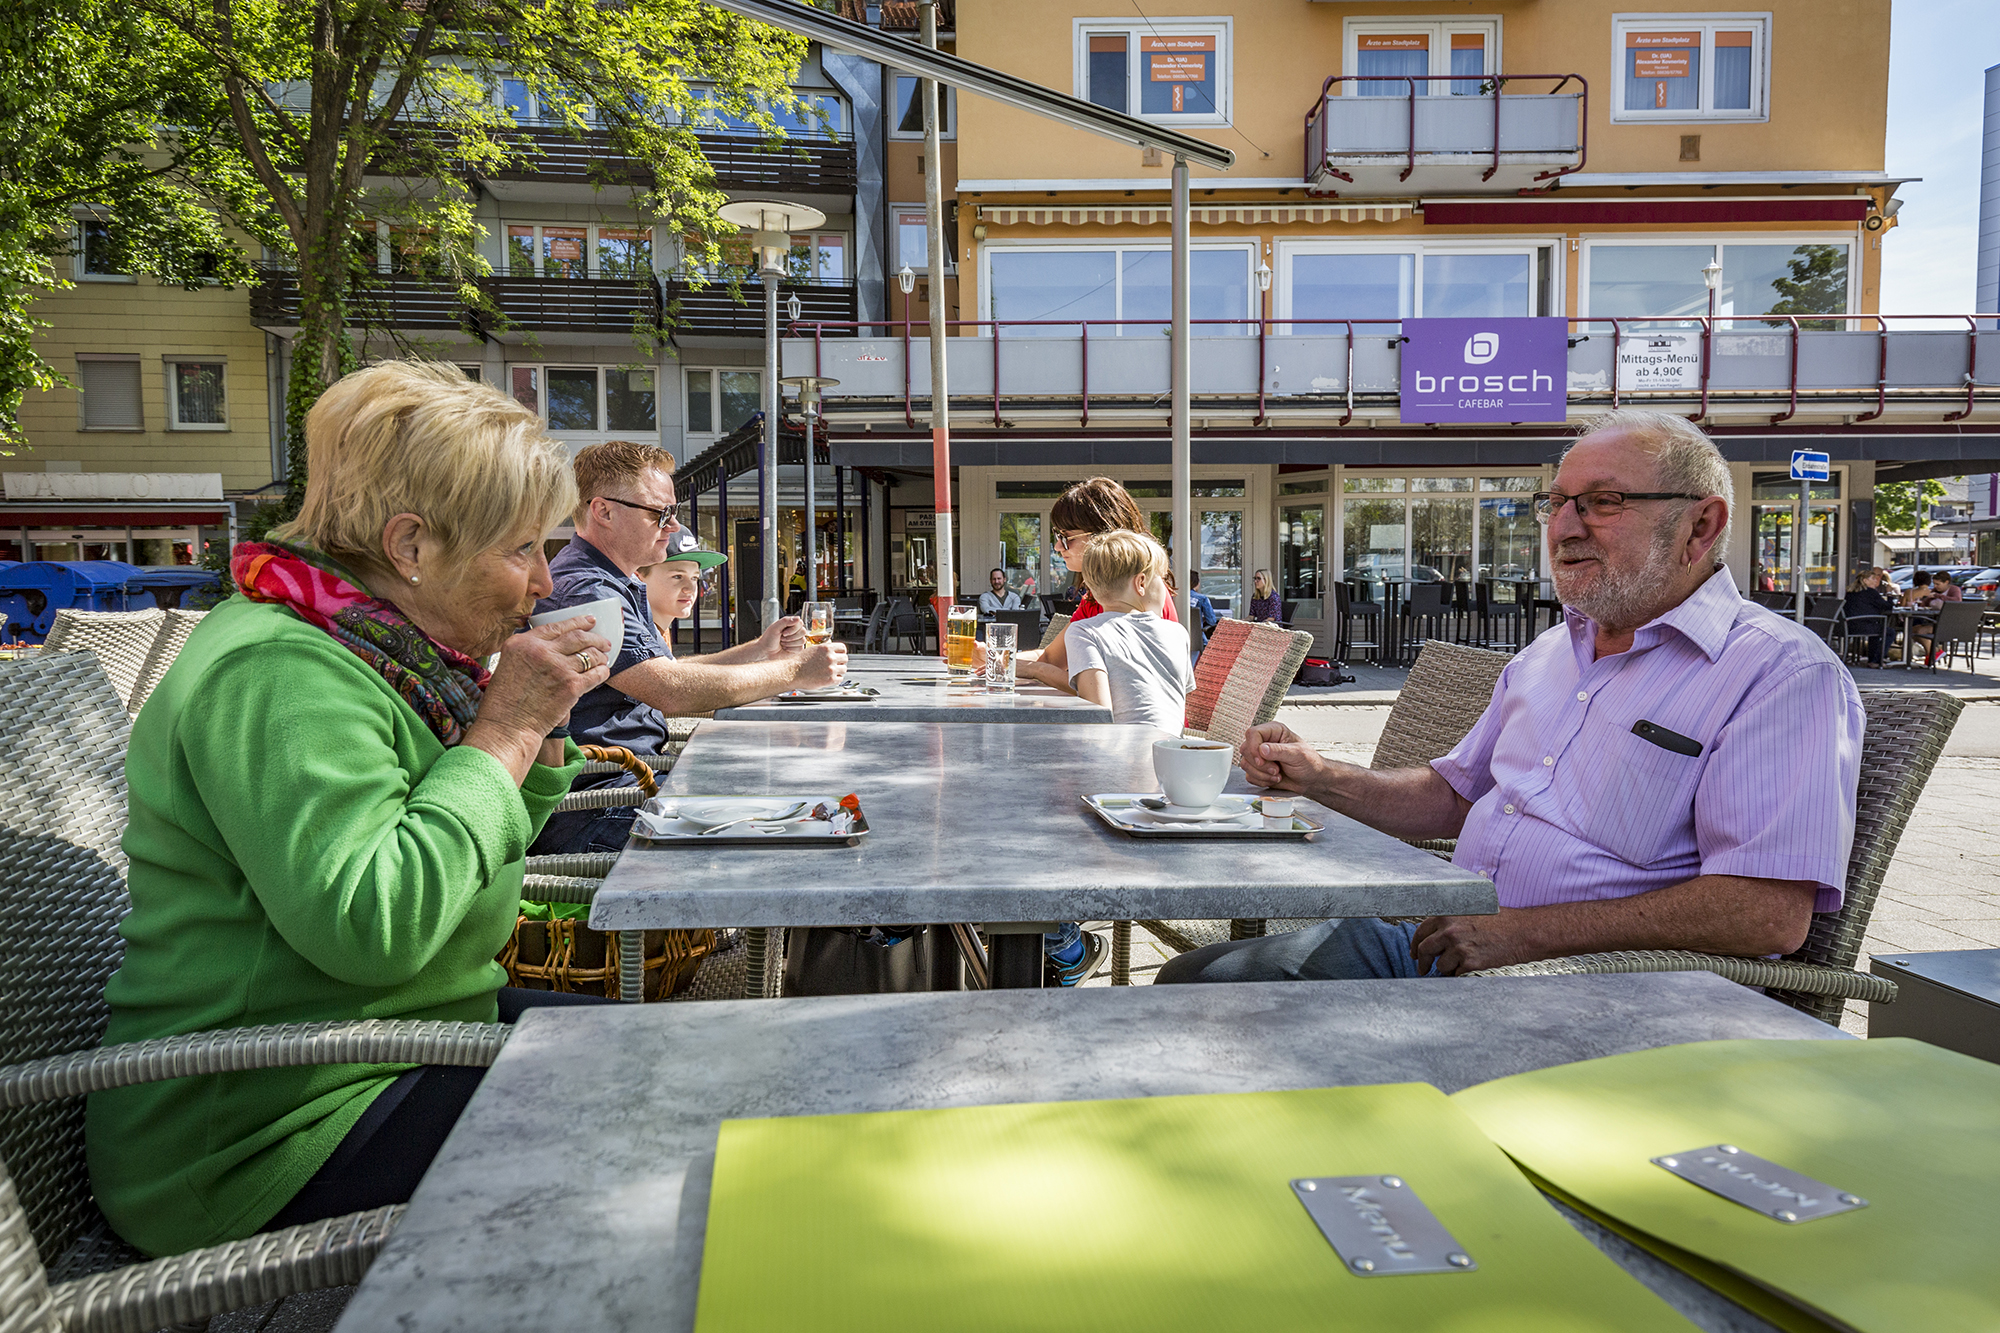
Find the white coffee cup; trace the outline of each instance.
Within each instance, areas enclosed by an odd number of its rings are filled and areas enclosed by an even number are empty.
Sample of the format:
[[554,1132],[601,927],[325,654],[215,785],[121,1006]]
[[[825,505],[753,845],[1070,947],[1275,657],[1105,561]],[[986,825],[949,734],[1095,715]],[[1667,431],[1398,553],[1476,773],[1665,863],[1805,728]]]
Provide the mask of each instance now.
[[1154,769],[1170,804],[1186,809],[1206,809],[1215,803],[1229,776],[1234,748],[1226,742],[1174,737],[1156,741],[1153,748]]
[[529,624],[536,627],[586,616],[594,616],[597,624],[592,632],[609,641],[614,661],[622,643],[622,602],[616,598],[607,598],[530,616]]

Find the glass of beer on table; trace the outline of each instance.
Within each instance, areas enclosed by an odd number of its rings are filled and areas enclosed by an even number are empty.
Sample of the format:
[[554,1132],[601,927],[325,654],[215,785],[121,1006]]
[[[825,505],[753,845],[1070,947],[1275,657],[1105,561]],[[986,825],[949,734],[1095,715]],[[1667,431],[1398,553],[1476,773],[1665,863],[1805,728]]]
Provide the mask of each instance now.
[[979,647],[976,639],[977,621],[977,608],[973,606],[954,606],[949,609],[947,622],[946,659],[949,677],[954,680],[969,680],[979,657]]
[[808,644],[817,645],[830,642],[833,636],[834,620],[834,604],[826,602],[807,602],[802,609],[802,618]]

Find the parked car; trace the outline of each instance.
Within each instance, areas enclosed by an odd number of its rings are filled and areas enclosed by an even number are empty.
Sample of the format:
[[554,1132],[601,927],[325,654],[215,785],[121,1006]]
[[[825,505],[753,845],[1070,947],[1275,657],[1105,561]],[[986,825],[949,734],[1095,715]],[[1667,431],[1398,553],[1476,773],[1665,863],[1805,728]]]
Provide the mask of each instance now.
[[1954,564],[1955,565],[1926,564],[1896,566],[1889,571],[1889,579],[1899,591],[1907,591],[1911,585],[1913,573],[1918,569],[1932,574],[1941,573],[1949,574],[1954,583],[1963,587],[1972,575],[1985,572],[1985,566]]
[[[1971,575],[1961,583],[1967,597],[1976,597],[1992,601],[2000,590],[2000,568],[1987,568]],[[1961,582],[1955,578],[1954,582]]]

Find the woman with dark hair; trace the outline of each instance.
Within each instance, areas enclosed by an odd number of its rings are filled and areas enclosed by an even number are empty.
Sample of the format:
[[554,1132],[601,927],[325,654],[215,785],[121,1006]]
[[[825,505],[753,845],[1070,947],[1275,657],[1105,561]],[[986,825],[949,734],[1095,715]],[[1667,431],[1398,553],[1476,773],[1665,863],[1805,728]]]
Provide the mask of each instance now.
[[[1077,571],[1084,551],[1096,536],[1118,529],[1151,535],[1145,516],[1122,485],[1107,477],[1094,477],[1070,486],[1051,506],[1053,546],[1071,572],[1073,586],[1078,583]],[[1047,649],[1020,653],[1017,657],[1018,674],[1071,694],[1065,637],[1059,636]],[[1085,588],[1071,619],[1071,624],[1101,614],[1103,609]],[[1171,597],[1165,607],[1165,620],[1179,620]]]
[[[1120,529],[1151,535],[1145,516],[1122,485],[1106,477],[1094,477],[1071,486],[1051,505],[1053,544],[1077,583],[1083,553],[1097,536]],[[1056,985],[1074,986],[1094,975],[1109,948],[1102,935],[1082,933],[1078,923],[1064,923],[1044,935],[1045,954]],[[1059,636],[1047,649],[1017,654],[1017,672],[1023,676],[1073,694],[1069,676],[1066,636]],[[1102,614],[1104,609],[1086,588],[1071,618],[1071,624]],[[1164,606],[1164,619],[1178,621],[1172,598]]]

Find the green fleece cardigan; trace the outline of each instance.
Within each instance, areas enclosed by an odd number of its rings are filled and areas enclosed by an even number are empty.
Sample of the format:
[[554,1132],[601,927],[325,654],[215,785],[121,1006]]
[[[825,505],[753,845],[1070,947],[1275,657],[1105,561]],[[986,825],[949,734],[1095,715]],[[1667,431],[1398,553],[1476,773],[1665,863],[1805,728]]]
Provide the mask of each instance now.
[[[566,744],[566,767],[535,766],[519,787],[495,757],[466,745],[447,750],[383,678],[330,636],[283,608],[234,597],[205,617],[135,723],[127,761],[130,815],[122,846],[129,859],[130,912],[121,925],[125,958],[106,989],[111,1012],[106,1044],[253,1025],[355,1019],[497,1020],[496,993],[506,976],[494,960],[516,923],[526,848],[580,769],[580,752]],[[88,1159],[95,1197],[116,1230],[148,1254],[171,1254],[257,1232],[304,1186],[378,1094],[408,1065],[330,1065],[187,1078],[91,1094],[87,1110]]]

